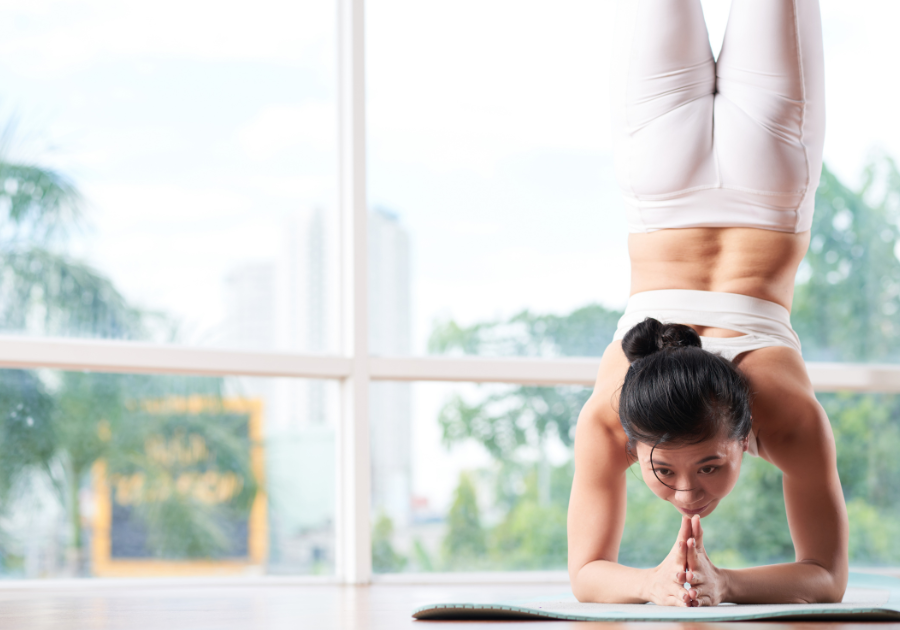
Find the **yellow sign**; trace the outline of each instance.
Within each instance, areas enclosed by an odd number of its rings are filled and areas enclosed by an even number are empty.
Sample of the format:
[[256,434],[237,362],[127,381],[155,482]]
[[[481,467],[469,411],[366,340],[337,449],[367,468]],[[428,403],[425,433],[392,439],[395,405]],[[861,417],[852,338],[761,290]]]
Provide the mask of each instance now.
[[[164,560],[140,557],[129,558],[113,552],[116,536],[123,536],[113,528],[124,529],[120,519],[114,519],[114,511],[121,515],[138,504],[167,500],[174,493],[204,504],[223,504],[236,497],[244,488],[244,480],[234,472],[213,470],[185,471],[173,476],[157,475],[151,479],[143,472],[108,475],[107,462],[98,460],[92,469],[95,506],[91,546],[93,574],[99,577],[182,576],[215,574],[230,575],[261,571],[268,555],[268,529],[266,496],[264,488],[263,405],[261,400],[238,398],[215,399],[197,396],[141,402],[141,410],[153,414],[211,414],[217,412],[247,416],[251,471],[258,485],[246,524],[246,556],[220,560]],[[162,467],[182,467],[205,463],[211,458],[206,442],[201,436],[176,430],[171,436],[154,436],[146,440],[143,453],[150,465]],[[101,426],[101,436],[109,440],[110,432],[108,426]]]

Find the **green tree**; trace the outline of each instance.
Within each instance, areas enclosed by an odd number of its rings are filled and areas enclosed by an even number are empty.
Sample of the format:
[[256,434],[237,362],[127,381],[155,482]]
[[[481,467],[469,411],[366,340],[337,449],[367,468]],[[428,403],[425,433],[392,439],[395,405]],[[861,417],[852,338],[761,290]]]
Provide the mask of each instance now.
[[[455,394],[446,402],[439,415],[443,444],[448,448],[471,439],[486,448],[497,463],[492,470],[498,506],[506,512],[503,520],[489,532],[491,566],[509,569],[524,568],[564,568],[566,563],[566,533],[565,522],[571,478],[571,466],[554,467],[549,460],[550,445],[558,440],[569,449],[572,445],[577,414],[591,392],[584,387],[482,386],[484,393],[476,402]],[[435,352],[541,356],[599,355],[604,350],[621,314],[598,305],[589,305],[566,315],[539,315],[524,311],[507,321],[491,322],[462,327],[451,321],[440,323],[430,338],[430,349]]]
[[[191,379],[74,372],[62,372],[51,390],[34,372],[5,370],[0,373],[0,498],[7,507],[22,492],[26,492],[34,474],[49,479],[68,515],[71,569],[82,573],[86,568],[79,490],[89,481],[93,465],[100,460],[106,461],[109,476],[139,473],[145,478],[146,499],[139,502],[135,515],[147,525],[149,552],[164,558],[217,557],[230,550],[229,524],[245,519],[258,489],[249,460],[250,447],[246,415],[230,413],[222,408],[221,379]],[[240,490],[223,503],[203,501],[194,490],[205,471],[235,475]],[[153,440],[165,440],[174,447],[191,443],[196,435],[209,455],[200,461],[162,460],[146,447]],[[201,413],[151,412],[144,408],[148,403],[200,395],[209,403]],[[193,479],[192,486],[182,483],[178,492],[153,493],[154,488],[174,488],[178,479]]]
[[[462,396],[454,395],[442,408],[439,418],[444,446],[448,447],[471,438],[483,445],[498,462],[515,462],[523,451],[523,447],[528,447],[538,455],[538,499],[543,506],[550,502],[551,469],[548,459],[548,450],[551,440],[558,439],[567,447],[571,447],[574,436],[574,427],[577,417],[571,410],[578,409],[586,402],[590,392],[582,387],[545,387],[521,386],[512,388],[499,388],[487,394],[477,403],[468,403]],[[515,474],[516,469],[511,468],[507,471]]]
[[142,331],[142,313],[129,305],[109,280],[88,265],[67,255],[65,249],[70,235],[83,227],[83,199],[73,182],[58,172],[37,165],[18,163],[9,159],[3,149],[10,144],[8,129],[0,138],[0,264],[5,272],[0,275],[0,332],[26,332],[51,335],[132,338],[140,338]]
[[372,560],[374,573],[382,573],[399,572],[407,565],[407,558],[395,550],[392,542],[394,527],[392,520],[385,514],[381,512],[376,519],[372,529]]
[[900,175],[893,160],[885,157],[868,164],[862,188],[855,192],[841,182],[825,167],[817,195],[809,250],[802,264],[797,283],[792,313],[792,322],[802,341],[804,356],[809,360],[858,361],[900,360],[900,262],[897,255],[900,238]]
[[900,395],[842,393],[819,394],[820,399],[831,420],[837,445],[838,466],[851,523],[850,556],[854,562],[867,565],[895,565],[900,559],[900,551],[893,542],[900,531],[900,496],[900,464],[895,455],[900,445]]
[[[590,394],[589,390],[579,387],[546,387],[524,386],[510,388],[493,386],[481,388],[487,392],[476,402],[469,402],[460,396],[453,396],[442,408],[439,418],[443,442],[446,447],[471,439],[483,445],[498,462],[513,462],[524,449],[531,448],[538,456],[538,500],[544,507],[550,502],[551,469],[547,457],[547,448],[557,438],[567,447],[571,447],[577,415],[571,412],[582,407]],[[435,352],[456,352],[526,356],[542,356],[599,355],[604,350],[621,314],[598,305],[589,305],[566,315],[538,315],[523,311],[505,322],[492,322],[463,327],[451,321],[438,324],[430,339],[430,349]],[[522,481],[518,475],[505,479],[507,485]],[[517,472],[511,468],[506,472]]]
[[453,569],[466,568],[470,570],[474,566],[483,565],[487,548],[485,531],[482,526],[475,486],[469,474],[462,472],[447,519],[447,533],[443,541],[443,553],[445,565]]
[[489,553],[495,566],[510,570],[536,570],[565,569],[567,565],[567,545],[566,524],[569,488],[571,484],[572,466],[571,462],[551,468],[551,483],[550,500],[542,497],[540,465],[527,466],[521,478],[525,489],[511,501],[512,496],[506,495],[508,508],[502,521],[489,531]]

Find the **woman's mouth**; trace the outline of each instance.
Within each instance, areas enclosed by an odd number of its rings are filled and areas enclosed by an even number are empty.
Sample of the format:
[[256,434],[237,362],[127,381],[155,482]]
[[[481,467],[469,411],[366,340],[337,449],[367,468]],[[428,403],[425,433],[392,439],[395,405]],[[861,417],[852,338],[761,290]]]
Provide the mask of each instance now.
[[690,516],[703,513],[710,505],[712,503],[708,503],[705,505],[695,509],[679,508],[683,513]]

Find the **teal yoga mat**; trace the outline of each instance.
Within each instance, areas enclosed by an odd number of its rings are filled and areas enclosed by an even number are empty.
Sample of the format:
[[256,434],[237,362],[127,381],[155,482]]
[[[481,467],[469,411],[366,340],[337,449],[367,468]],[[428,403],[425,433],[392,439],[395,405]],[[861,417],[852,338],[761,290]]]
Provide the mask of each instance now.
[[900,579],[863,573],[851,573],[847,591],[841,604],[741,605],[725,604],[715,607],[681,608],[642,604],[602,604],[580,603],[569,593],[555,596],[489,603],[446,603],[421,606],[414,610],[413,617],[422,620],[468,619],[473,620],[518,619],[552,619],[584,621],[725,621],[777,619],[833,621],[842,620],[900,620]]

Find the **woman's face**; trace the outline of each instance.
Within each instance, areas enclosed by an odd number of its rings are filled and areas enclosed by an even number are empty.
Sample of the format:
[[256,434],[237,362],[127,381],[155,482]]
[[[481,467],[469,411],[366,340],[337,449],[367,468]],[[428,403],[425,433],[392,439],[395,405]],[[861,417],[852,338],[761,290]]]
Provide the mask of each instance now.
[[652,465],[650,461],[651,445],[639,442],[635,447],[643,478],[652,491],[660,498],[670,502],[683,514],[690,517],[697,513],[703,518],[713,511],[721,500],[731,491],[738,480],[743,452],[747,449],[748,441],[719,437],[699,443],[671,448],[658,447],[653,450]]

